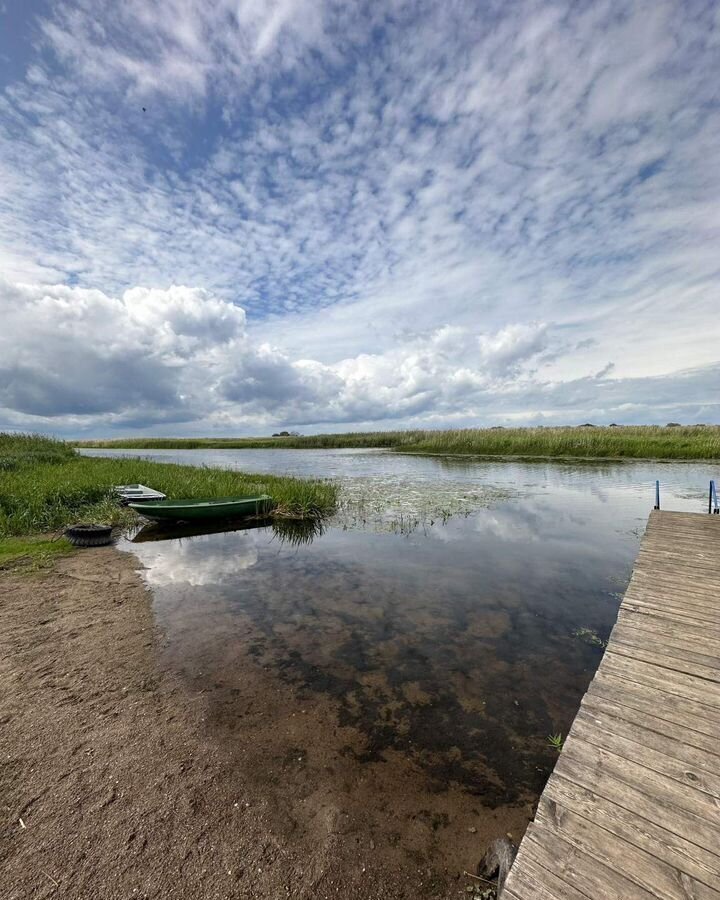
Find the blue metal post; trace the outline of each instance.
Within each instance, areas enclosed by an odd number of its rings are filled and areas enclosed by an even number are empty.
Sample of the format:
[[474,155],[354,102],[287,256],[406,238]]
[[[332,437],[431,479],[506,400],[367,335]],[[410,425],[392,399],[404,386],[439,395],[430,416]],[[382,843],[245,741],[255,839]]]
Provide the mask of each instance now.
[[656,480],[655,485],[655,504],[654,509],[659,510],[660,508],[660,484],[659,480]]

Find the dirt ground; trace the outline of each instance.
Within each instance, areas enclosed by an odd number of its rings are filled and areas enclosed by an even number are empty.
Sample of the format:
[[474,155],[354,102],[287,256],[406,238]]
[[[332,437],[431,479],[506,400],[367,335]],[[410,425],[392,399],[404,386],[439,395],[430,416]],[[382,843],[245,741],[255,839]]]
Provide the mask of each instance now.
[[361,900],[468,897],[468,886],[485,887],[462,875],[474,870],[489,841],[510,831],[518,840],[532,812],[528,804],[491,812],[458,788],[438,791],[409,759],[389,753],[382,762],[361,762],[362,734],[338,724],[337,711],[328,697],[303,694],[249,658],[239,662],[225,708],[212,691],[196,690],[163,662],[163,638],[154,625],[150,595],[137,571],[137,560],[110,547],[78,552],[41,574],[3,574],[0,579],[0,895],[7,900],[48,897],[111,900],[118,898],[273,898],[347,898]]

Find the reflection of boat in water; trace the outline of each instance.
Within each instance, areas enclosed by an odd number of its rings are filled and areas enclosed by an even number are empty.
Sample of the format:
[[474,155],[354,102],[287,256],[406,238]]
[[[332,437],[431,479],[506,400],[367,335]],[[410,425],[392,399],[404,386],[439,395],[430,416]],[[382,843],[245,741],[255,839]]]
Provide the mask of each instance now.
[[145,502],[138,504],[131,502],[127,505],[147,518],[159,521],[178,522],[237,518],[262,515],[268,513],[272,507],[272,498],[265,494],[254,496],[244,496],[217,498],[161,500],[157,502]]
[[130,539],[132,543],[172,540],[207,535],[272,528],[273,534],[281,543],[296,546],[312,542],[314,538],[322,535],[324,528],[321,521],[313,519],[302,520],[265,517],[260,518],[230,519],[178,523],[174,522],[152,522],[141,527]]
[[169,540],[229,532],[235,532],[266,528],[273,524],[270,516],[257,519],[244,519],[235,521],[226,519],[202,522],[171,523],[153,523],[143,526],[131,539],[131,543],[138,543]]

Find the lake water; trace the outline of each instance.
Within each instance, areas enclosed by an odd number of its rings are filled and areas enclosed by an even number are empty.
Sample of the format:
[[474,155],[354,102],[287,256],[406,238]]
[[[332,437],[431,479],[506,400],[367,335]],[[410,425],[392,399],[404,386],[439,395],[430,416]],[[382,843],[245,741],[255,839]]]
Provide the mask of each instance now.
[[[164,659],[190,683],[215,697],[216,722],[227,725],[237,715],[242,691],[232,674],[254,664],[280,684],[329,702],[338,727],[354,729],[361,739],[352,752],[363,765],[378,765],[398,754],[424,776],[427,796],[453,786],[488,810],[523,804],[528,813],[557,757],[547,736],[566,733],[602,654],[600,643],[608,637],[654,500],[654,480],[661,479],[663,508],[703,512],[709,478],[718,476],[709,464],[528,462],[408,456],[376,451],[214,450],[208,451],[86,451],[89,455],[140,456],[158,460],[338,479],[344,491],[341,514],[319,535],[304,543],[285,539],[272,526],[160,540],[123,543],[143,562],[164,644]],[[334,747],[331,733],[322,738]]]

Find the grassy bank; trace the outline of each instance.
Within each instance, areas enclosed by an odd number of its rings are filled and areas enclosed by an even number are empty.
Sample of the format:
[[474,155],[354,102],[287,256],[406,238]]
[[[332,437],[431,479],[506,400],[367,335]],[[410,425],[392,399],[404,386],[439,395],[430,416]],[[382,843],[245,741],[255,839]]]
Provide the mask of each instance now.
[[272,476],[249,475],[237,472],[128,459],[93,459],[80,456],[62,442],[36,436],[0,434],[0,537],[51,531],[71,522],[97,522],[113,524],[126,520],[132,513],[119,505],[112,495],[113,485],[140,482],[162,491],[172,498],[218,497],[267,492],[276,503],[275,515],[315,518],[328,514],[334,509],[338,490],[333,483]]
[[384,448],[407,452],[498,456],[660,459],[691,459],[720,460],[720,426],[644,426],[592,427],[580,426],[549,428],[512,428],[393,431],[265,438],[152,438],[80,442],[80,446],[104,448],[153,449],[259,449],[282,448],[306,449],[343,448]]

